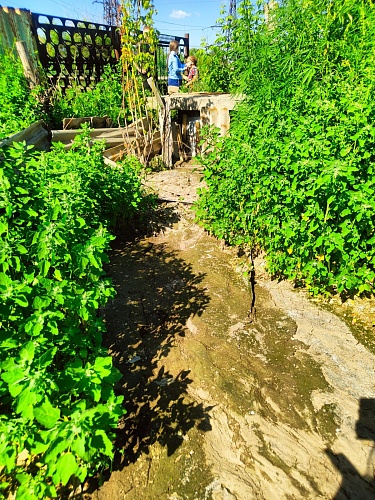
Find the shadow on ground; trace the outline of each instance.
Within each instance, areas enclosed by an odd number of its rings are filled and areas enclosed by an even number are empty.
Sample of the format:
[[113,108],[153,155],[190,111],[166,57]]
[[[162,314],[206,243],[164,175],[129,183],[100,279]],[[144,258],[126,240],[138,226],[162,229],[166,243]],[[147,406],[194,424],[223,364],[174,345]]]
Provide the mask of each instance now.
[[[117,291],[116,298],[104,309],[104,316],[107,326],[107,333],[104,343],[110,350],[115,366],[124,374],[116,393],[124,395],[124,403],[127,413],[121,422],[117,435],[117,445],[123,452],[116,457],[113,469],[118,470],[135,461],[143,453],[148,453],[150,446],[157,442],[166,447],[169,456],[183,443],[183,436],[194,426],[204,431],[210,430],[209,409],[187,399],[187,388],[191,381],[188,368],[178,373],[171,373],[163,367],[163,359],[185,333],[185,325],[189,317],[201,314],[209,301],[209,297],[202,285],[203,274],[197,275],[192,272],[191,266],[161,243],[154,243],[139,235],[131,243],[120,237],[115,241],[110,257],[108,272]],[[166,226],[171,225],[178,220],[173,210],[159,207],[164,213],[157,215],[158,221],[163,220]],[[147,229],[149,234],[152,220]],[[163,230],[159,224],[157,231]]]
[[[351,463],[350,459],[341,453],[336,454],[330,449],[324,450],[332,463],[342,475],[342,482],[339,489],[332,500],[340,500],[349,499],[358,500],[375,498],[375,446],[372,446],[368,459],[366,476],[362,476],[355,466]],[[359,402],[359,417],[356,423],[356,434],[358,439],[375,442],[375,398],[361,398]]]

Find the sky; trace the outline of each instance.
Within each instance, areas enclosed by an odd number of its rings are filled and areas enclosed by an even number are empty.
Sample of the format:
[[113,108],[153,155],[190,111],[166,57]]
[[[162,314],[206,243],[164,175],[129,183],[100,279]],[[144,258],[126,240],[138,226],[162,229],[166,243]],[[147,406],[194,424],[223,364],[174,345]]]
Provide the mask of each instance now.
[[[229,0],[184,0],[179,3],[175,0],[154,0],[155,7],[158,12],[154,19],[154,26],[163,34],[182,36],[189,32],[190,47],[199,48],[202,38],[206,39],[208,44],[214,44],[216,33],[220,31],[216,23],[220,15],[220,7],[224,6],[225,11],[228,12]],[[103,23],[103,5],[101,1],[87,0],[2,0],[1,6],[24,8],[36,13],[54,15],[74,19]]]

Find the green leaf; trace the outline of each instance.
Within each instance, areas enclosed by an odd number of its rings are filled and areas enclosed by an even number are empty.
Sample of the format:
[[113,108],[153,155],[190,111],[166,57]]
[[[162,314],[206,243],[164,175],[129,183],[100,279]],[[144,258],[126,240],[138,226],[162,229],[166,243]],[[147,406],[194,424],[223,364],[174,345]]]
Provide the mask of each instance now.
[[103,378],[111,374],[112,368],[112,358],[109,356],[105,357],[99,357],[95,359],[94,368],[97,373]]
[[56,269],[55,268],[54,275],[54,276],[57,280],[62,281],[62,278],[60,270]]
[[60,409],[53,407],[49,400],[46,398],[44,402],[41,406],[34,408],[34,415],[37,421],[43,426],[48,429],[50,429],[55,426],[60,417]]
[[51,303],[51,299],[48,297],[44,297],[36,296],[33,301],[33,307],[36,309],[43,309],[48,307]]
[[80,217],[76,217],[78,218],[76,219],[79,224],[79,228],[81,228],[86,225],[86,223],[84,219]]
[[35,351],[35,347],[33,342],[31,341],[30,341],[23,345],[24,346],[20,349],[19,356],[22,363],[22,364],[29,363],[34,359]]
[[80,466],[76,474],[79,479],[82,484],[86,478],[88,473],[88,469],[86,465],[80,464]]
[[[6,467],[8,472],[11,472],[15,466],[16,463],[17,453],[16,449],[14,447],[8,446],[6,450],[2,453],[0,455],[0,465]],[[7,437],[3,435],[1,439],[7,439]]]
[[37,217],[38,215],[38,213],[32,209],[30,208],[26,211],[27,213],[30,217]]
[[113,458],[113,445],[103,430],[97,430],[91,441],[91,447],[111,458]]
[[75,458],[73,454],[69,452],[67,452],[59,458],[56,464],[56,472],[54,476],[54,481],[56,485],[60,482],[65,486],[68,482],[72,475],[77,473],[79,469],[78,465]]
[[17,399],[16,413],[20,413],[22,417],[28,420],[33,420],[34,415],[33,411],[33,407],[37,399],[37,396],[30,386],[28,386],[21,392]]
[[45,368],[51,364],[57,351],[57,347],[54,347],[49,349],[39,358],[38,359],[37,363],[38,361],[39,368]]
[[51,220],[57,220],[57,217],[60,211],[61,211],[61,207],[58,201],[56,200],[55,199],[55,203],[53,207],[53,212],[51,218]]
[[18,244],[16,248],[17,252],[18,252],[23,255],[28,253],[28,252],[27,248],[20,244]]
[[14,301],[19,305],[22,307],[26,307],[28,306],[28,302],[25,296],[23,295],[19,295],[15,297]]
[[68,439],[65,427],[63,426],[57,439],[53,440],[49,438],[51,430],[49,431],[44,438],[49,444],[49,449],[45,454],[43,458],[44,462],[48,464],[50,468],[50,472],[55,471],[56,465],[57,456],[61,455],[62,452],[66,452],[69,449],[74,436],[71,436],[71,439]]
[[46,277],[50,268],[51,264],[49,261],[45,260],[44,260],[39,264],[39,268],[43,277]]
[[25,374],[24,370],[18,368],[9,372],[5,372],[1,374],[1,378],[8,384],[9,391],[12,396],[15,397],[22,391],[23,387],[24,386],[19,383],[26,380]]
[[5,222],[0,221],[0,235],[1,235],[7,232],[8,230],[8,224]]
[[84,459],[86,458],[86,454],[85,441],[84,437],[77,435],[71,445],[71,449],[76,452],[76,453],[80,458]]

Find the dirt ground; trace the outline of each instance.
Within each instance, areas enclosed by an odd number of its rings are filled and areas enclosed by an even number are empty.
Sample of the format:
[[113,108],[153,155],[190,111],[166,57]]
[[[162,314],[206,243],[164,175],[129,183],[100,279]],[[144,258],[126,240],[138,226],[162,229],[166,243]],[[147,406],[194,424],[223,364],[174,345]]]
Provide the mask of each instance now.
[[119,293],[103,312],[109,329],[106,343],[124,377],[118,391],[124,395],[127,413],[118,430],[118,444],[121,448],[104,483],[88,496],[96,500],[153,500],[346,499],[375,499],[375,356],[373,328],[375,305],[352,300],[343,307],[335,301],[328,305],[311,300],[304,291],[295,290],[290,283],[269,280],[261,258],[255,264],[255,289],[250,284],[246,272],[250,268],[246,256],[221,244],[196,225],[191,207],[201,174],[192,164],[177,169],[154,174],[146,184],[159,193],[160,203],[146,230],[130,243],[125,236],[117,239],[112,252],[109,272]]

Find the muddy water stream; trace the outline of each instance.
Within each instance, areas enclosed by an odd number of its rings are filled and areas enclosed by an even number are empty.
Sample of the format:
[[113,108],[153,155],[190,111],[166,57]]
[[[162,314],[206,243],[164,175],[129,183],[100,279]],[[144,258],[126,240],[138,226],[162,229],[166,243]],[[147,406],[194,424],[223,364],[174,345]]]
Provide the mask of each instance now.
[[375,499],[375,356],[359,343],[342,320],[315,304],[302,292],[295,291],[288,283],[271,281],[264,272],[262,261],[256,262],[255,314],[249,314],[253,296],[248,280],[243,274],[248,262],[233,249],[225,248],[194,224],[190,205],[200,175],[187,169],[156,175],[153,181],[162,198],[155,220],[150,221],[149,234],[130,243],[118,239],[113,250],[109,272],[119,293],[105,311],[108,332],[107,345],[124,377],[118,391],[125,396],[127,413],[118,430],[118,441],[123,453],[115,460],[110,478],[91,496],[98,500],[116,499],[221,500],[330,498]]

